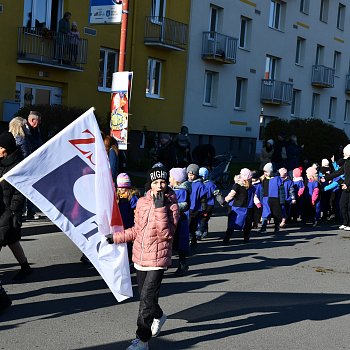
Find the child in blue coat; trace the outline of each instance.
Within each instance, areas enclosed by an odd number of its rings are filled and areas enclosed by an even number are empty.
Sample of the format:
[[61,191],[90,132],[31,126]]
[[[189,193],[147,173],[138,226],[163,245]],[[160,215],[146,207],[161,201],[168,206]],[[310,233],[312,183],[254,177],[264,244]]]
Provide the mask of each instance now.
[[295,168],[293,171],[293,184],[295,197],[296,201],[295,205],[292,206],[291,213],[291,217],[293,221],[293,222],[297,222],[301,214],[302,204],[302,197],[304,189],[305,189],[304,180],[302,176],[302,169],[300,168]]
[[294,205],[296,203],[296,199],[294,191],[293,181],[288,177],[288,172],[286,168],[280,168],[279,171],[280,177],[281,177],[285,192],[285,200],[283,205],[282,203],[282,220],[280,226],[280,227],[284,227],[285,226],[288,219],[289,219],[291,210],[292,204]]
[[267,163],[263,168],[263,172],[264,172],[260,179],[261,179],[262,189],[262,225],[259,231],[261,233],[262,233],[266,232],[267,226],[268,221],[271,216],[271,212],[270,207],[268,202],[269,190],[269,183],[272,177],[273,170],[273,166],[272,163]]
[[171,168],[170,173],[169,180],[170,186],[174,191],[178,200],[180,216],[174,236],[173,249],[177,251],[179,256],[179,263],[175,275],[179,276],[183,276],[189,268],[187,263],[186,258],[189,252],[189,212],[190,204],[191,184],[187,180],[186,168]]
[[206,212],[203,212],[200,222],[199,229],[197,237],[198,240],[205,238],[208,232],[208,223],[212,214],[214,208],[215,198],[221,206],[224,200],[224,199],[220,191],[217,187],[214,182],[208,179],[209,173],[208,169],[202,166],[199,170],[199,176],[203,179],[203,183],[207,190],[207,208]]
[[255,198],[258,199],[254,201],[253,212],[253,227],[251,228],[258,228],[262,215],[262,204],[261,204],[263,196],[262,185],[259,175],[257,171],[252,171],[252,184],[255,188]]
[[228,216],[228,220],[227,229],[223,240],[224,244],[228,244],[232,235],[235,230],[243,230],[244,234],[244,243],[248,242],[250,238],[250,233],[252,226],[253,216],[253,212],[255,189],[251,182],[252,175],[250,169],[244,168],[240,170],[240,174],[235,177],[235,183],[229,193],[225,198],[225,202],[231,207]]
[[204,184],[202,179],[199,175],[199,166],[196,164],[191,164],[186,168],[188,180],[191,184],[190,207],[190,222],[189,226],[191,241],[191,248],[195,249],[197,246],[197,237],[198,225],[200,224],[200,220],[202,216],[207,210],[207,190]]

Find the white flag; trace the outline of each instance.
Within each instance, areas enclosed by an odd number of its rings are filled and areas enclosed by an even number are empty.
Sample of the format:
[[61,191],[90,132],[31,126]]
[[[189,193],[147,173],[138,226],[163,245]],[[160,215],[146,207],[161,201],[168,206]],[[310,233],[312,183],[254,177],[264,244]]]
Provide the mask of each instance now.
[[132,296],[132,289],[126,244],[118,245],[106,243],[105,235],[122,229],[122,222],[115,198],[115,191],[107,155],[100,131],[93,112],[91,108],[5,175],[4,179],[20,191],[69,237],[88,258],[103,278],[118,301],[122,301]]

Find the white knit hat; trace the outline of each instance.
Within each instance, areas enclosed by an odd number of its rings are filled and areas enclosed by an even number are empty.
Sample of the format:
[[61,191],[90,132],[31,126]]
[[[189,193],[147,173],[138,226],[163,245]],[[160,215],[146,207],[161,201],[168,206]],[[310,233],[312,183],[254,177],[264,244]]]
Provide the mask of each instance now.
[[329,163],[328,159],[322,159],[321,164],[322,167],[329,167]]
[[344,147],[343,152],[344,158],[346,159],[350,157],[350,144],[348,144],[348,145]]
[[272,174],[273,170],[273,166],[272,163],[267,163],[263,168],[263,170],[271,174]]

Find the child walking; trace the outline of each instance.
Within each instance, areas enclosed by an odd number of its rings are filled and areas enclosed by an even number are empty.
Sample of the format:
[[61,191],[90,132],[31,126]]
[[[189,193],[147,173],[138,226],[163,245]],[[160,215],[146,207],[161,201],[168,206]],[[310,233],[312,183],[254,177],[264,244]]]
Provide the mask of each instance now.
[[[207,209],[207,190],[205,186],[201,177],[199,177],[199,166],[196,164],[190,164],[187,168],[187,173],[188,179],[191,184],[190,209],[190,222],[189,226],[191,242],[190,245],[193,250],[197,247],[197,234],[199,223],[202,216],[206,211]],[[199,231],[198,235],[202,235]]]
[[230,208],[228,219],[227,230],[223,240],[224,244],[228,244],[235,229],[238,230],[243,230],[244,234],[244,241],[245,243],[249,241],[250,232],[252,227],[254,199],[255,188],[251,183],[252,175],[250,169],[244,168],[240,170],[240,174],[235,177],[235,183],[229,193],[225,198],[225,202],[229,204]]
[[187,263],[186,258],[189,252],[189,210],[190,204],[191,184],[187,180],[186,168],[172,168],[170,171],[169,182],[170,186],[174,191],[176,195],[178,201],[180,216],[177,227],[175,232],[173,246],[173,250],[177,251],[179,256],[179,260],[178,267],[175,273],[176,276],[183,276],[189,268]]
[[312,221],[314,227],[316,226],[320,217],[321,212],[320,197],[320,191],[319,187],[317,169],[314,167],[309,167],[306,171],[306,176],[308,181],[305,189],[303,195],[303,209],[302,214],[303,218],[303,224],[306,224],[308,219]]
[[252,184],[255,188],[255,196],[258,200],[259,201],[254,200],[253,213],[253,227],[251,228],[257,229],[261,219],[262,215],[262,204],[261,204],[263,196],[261,179],[260,180],[258,171],[253,170],[255,171],[252,171]]
[[135,213],[135,222],[134,226],[121,232],[117,232],[107,237],[107,242],[119,244],[133,241],[132,259],[134,263],[140,297],[140,302],[137,323],[136,338],[126,350],[149,350],[148,343],[152,336],[159,335],[161,328],[166,320],[166,315],[158,304],[159,293],[164,272],[171,264],[172,246],[175,231],[179,218],[179,209],[177,200],[174,191],[167,186],[167,180],[168,176],[167,171],[163,168],[153,168],[148,173],[151,188],[147,192],[144,197],[140,198],[137,203]]
[[[131,228],[134,224],[134,213],[139,196],[138,190],[132,187],[131,181],[129,175],[126,173],[121,173],[116,177],[117,187],[116,196],[118,205],[122,219],[124,228],[125,229]],[[127,242],[128,250],[129,261],[131,264],[132,258],[132,242]]]
[[208,233],[208,223],[212,214],[214,209],[215,198],[221,206],[224,201],[224,198],[220,191],[217,187],[214,182],[209,179],[209,172],[207,168],[201,167],[199,170],[199,175],[202,179],[207,191],[207,209],[202,215],[200,221],[198,234],[196,239],[202,239],[206,237]]

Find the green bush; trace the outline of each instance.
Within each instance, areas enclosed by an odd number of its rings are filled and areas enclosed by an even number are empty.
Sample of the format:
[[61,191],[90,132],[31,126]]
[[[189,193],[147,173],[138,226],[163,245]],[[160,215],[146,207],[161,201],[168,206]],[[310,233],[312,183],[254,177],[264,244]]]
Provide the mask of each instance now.
[[[21,108],[14,116],[19,116],[26,119],[28,116],[30,111],[32,110],[40,112],[42,116],[42,122],[40,127],[42,135],[44,141],[46,141],[56,134],[62,130],[81,115],[88,110],[88,108],[80,107],[74,107],[59,105],[32,105]],[[109,117],[100,118],[95,114],[97,120],[101,130],[105,131],[109,129]]]
[[296,135],[298,140],[298,145],[304,145],[303,154],[304,159],[307,159],[312,162],[320,162],[322,158],[329,158],[338,152],[340,146],[346,146],[349,142],[348,138],[344,131],[333,126],[318,119],[294,119],[289,121],[280,119],[277,119],[270,122],[265,129],[265,136],[266,140],[271,139],[277,140],[277,136],[282,132],[286,133],[287,137],[292,135]]

